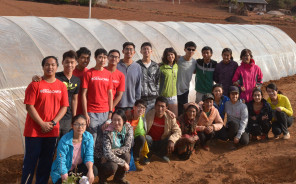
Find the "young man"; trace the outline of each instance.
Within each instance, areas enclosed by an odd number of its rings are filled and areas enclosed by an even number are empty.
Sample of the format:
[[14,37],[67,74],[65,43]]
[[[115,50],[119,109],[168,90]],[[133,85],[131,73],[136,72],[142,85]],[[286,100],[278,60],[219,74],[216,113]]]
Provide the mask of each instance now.
[[102,130],[100,129],[97,128],[102,125],[106,120],[111,118],[113,106],[112,83],[112,79],[111,72],[103,68],[106,63],[107,57],[107,51],[104,49],[96,49],[95,54],[96,66],[86,72],[83,78],[82,88],[82,104],[83,114],[87,117],[88,130],[93,136],[95,143],[97,135],[97,130]]
[[192,80],[192,76],[196,69],[196,61],[193,57],[194,54],[196,49],[196,45],[194,42],[190,41],[185,44],[184,52],[185,50],[185,55],[180,57],[179,56],[178,63],[177,86],[177,90],[178,108],[178,114],[182,115],[183,111],[183,105],[187,103],[188,103],[188,98],[190,82]]
[[[81,47],[80,49],[76,51],[76,52],[78,59],[78,64],[75,68],[73,72],[73,75],[79,78],[81,82],[82,82],[84,74],[85,74],[87,70],[88,72],[88,68],[87,67],[90,61],[91,53],[91,52],[88,48],[84,47]],[[83,114],[82,107],[82,102],[81,98],[82,90],[82,86],[80,86],[78,97],[77,114]]]
[[26,89],[24,102],[26,105],[27,115],[24,132],[25,140],[25,151],[21,184],[31,184],[34,176],[35,168],[37,164],[36,177],[36,183],[48,183],[49,176],[53,157],[59,131],[59,122],[66,112],[69,105],[66,86],[60,80],[56,80],[55,74],[58,66],[57,58],[53,56],[47,56],[42,61],[42,65],[44,73],[43,78],[40,82],[32,82]]
[[125,78],[125,90],[121,99],[117,106],[117,108],[123,109],[124,110],[129,114],[136,100],[137,100],[141,98],[141,80],[142,74],[140,65],[132,60],[133,55],[134,57],[135,51],[135,45],[131,42],[125,42],[123,45],[123,49],[122,51],[124,55],[124,58],[118,63],[117,68],[120,71],[124,74]]
[[206,46],[202,48],[202,53],[203,59],[199,59],[197,60],[196,75],[195,83],[196,97],[196,103],[200,103],[198,102],[202,101],[202,96],[206,93],[211,93],[212,88],[213,84],[213,75],[215,68],[218,62],[211,59],[213,52],[211,48],[207,46]]
[[[165,97],[160,96],[156,100],[154,109],[150,110],[147,114],[146,118],[147,126],[147,132],[146,139],[148,143],[150,153],[149,151],[148,158],[150,158],[154,152],[166,162],[170,162],[169,158],[165,155],[172,153],[174,150],[175,144],[182,134],[179,126],[177,123],[175,118],[171,118],[166,112],[168,105],[168,101]],[[149,163],[149,159],[147,159],[145,164]]]
[[137,62],[141,67],[142,73],[141,86],[142,84],[141,91],[141,99],[147,102],[147,112],[153,108],[155,103],[155,99],[159,96],[159,82],[160,74],[159,67],[157,63],[151,60],[152,48],[152,46],[150,42],[144,42],[141,46],[141,51],[140,51],[143,56],[142,60],[138,60]]
[[108,66],[104,68],[111,72],[112,76],[113,90],[112,88],[113,100],[113,109],[114,109],[121,99],[124,91],[125,91],[125,78],[124,74],[117,69],[117,65],[120,59],[120,53],[118,50],[112,49],[114,50],[110,50],[108,54]]

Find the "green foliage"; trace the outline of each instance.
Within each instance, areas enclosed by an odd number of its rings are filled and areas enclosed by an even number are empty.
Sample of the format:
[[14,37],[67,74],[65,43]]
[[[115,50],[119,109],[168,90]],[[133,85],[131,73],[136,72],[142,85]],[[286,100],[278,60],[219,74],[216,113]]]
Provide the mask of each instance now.
[[70,172],[70,174],[67,179],[68,180],[65,180],[61,183],[64,184],[75,184],[80,180],[82,173],[76,173]]
[[268,3],[269,9],[290,9],[296,1],[296,0],[269,0]]

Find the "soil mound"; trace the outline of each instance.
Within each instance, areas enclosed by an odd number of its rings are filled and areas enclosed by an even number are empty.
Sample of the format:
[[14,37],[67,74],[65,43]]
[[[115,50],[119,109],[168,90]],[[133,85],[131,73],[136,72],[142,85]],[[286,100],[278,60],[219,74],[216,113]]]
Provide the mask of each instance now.
[[235,23],[249,23],[249,21],[243,19],[243,18],[236,16],[231,16],[227,18],[226,17],[225,21]]

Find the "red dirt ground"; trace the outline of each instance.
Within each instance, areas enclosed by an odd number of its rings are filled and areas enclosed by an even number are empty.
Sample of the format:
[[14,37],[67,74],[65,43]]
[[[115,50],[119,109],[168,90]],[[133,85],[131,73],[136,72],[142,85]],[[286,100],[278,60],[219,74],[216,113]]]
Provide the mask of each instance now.
[[[232,152],[229,148],[232,143],[218,142],[210,142],[211,151],[208,152],[200,150],[196,153],[187,161],[182,161],[174,160],[169,164],[163,163],[156,159],[141,172],[132,172],[127,175],[127,179],[132,183],[168,183],[209,184],[230,183],[236,184],[240,183],[245,184],[290,183],[296,183],[296,129],[295,125],[290,128],[291,139],[286,141],[281,139],[276,141],[272,139],[266,142],[252,142],[247,146]],[[92,18],[149,21],[183,21],[198,22],[221,23],[230,24],[224,19],[236,15],[228,13],[226,8],[222,9],[216,3],[196,2],[181,2],[181,6],[177,4],[173,5],[169,2],[115,2],[111,1],[107,7],[96,7],[92,9]],[[79,6],[67,5],[58,5],[11,0],[0,0],[0,16],[38,16],[84,18],[88,18],[88,8]],[[239,16],[251,24],[267,24],[275,26],[283,30],[296,42],[296,21],[290,16],[275,17],[268,15],[259,16],[259,15],[252,14],[248,16]],[[17,155],[0,161],[0,183],[20,183],[21,170],[23,155]],[[277,84],[279,89],[290,99],[294,112],[296,112],[296,98],[294,94],[296,90],[296,76],[286,77],[274,82]]]

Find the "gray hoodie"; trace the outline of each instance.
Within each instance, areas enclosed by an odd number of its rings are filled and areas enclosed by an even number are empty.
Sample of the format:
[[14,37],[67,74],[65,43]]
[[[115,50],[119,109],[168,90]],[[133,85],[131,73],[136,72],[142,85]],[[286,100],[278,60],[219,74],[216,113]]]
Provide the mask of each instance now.
[[[231,103],[231,101],[227,101],[225,104],[225,111],[227,114],[227,123],[230,121],[234,122],[239,124],[239,127],[237,135],[235,137],[239,139],[240,139],[242,134],[244,133],[247,126],[248,120],[248,110],[246,105],[240,101],[239,101],[234,104]],[[226,125],[227,127],[227,124]]]

